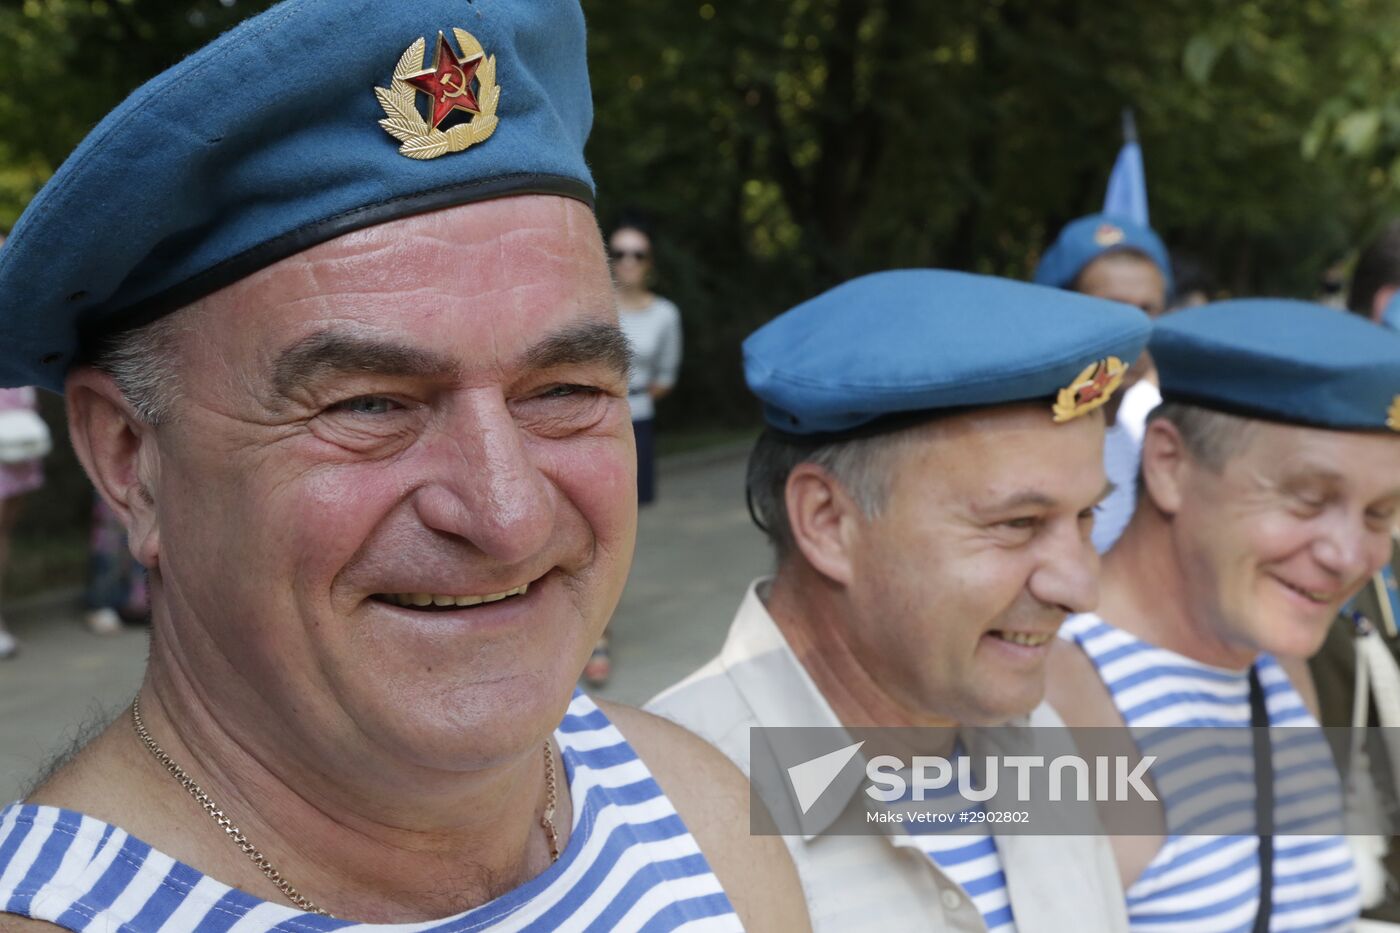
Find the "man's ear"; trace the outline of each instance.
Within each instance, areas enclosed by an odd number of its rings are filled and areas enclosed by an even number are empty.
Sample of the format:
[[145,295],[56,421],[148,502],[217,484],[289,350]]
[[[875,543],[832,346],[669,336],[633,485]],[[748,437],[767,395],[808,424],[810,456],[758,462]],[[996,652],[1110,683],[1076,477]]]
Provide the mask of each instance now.
[[154,428],[138,417],[111,376],[91,367],[76,367],[67,378],[65,389],[66,409],[72,445],[90,480],[127,529],[130,549],[135,557],[149,569],[156,568],[159,551],[159,533],[155,503],[159,469],[159,459]]
[[1144,435],[1141,456],[1141,467],[1144,487],[1148,497],[1158,510],[1168,516],[1174,515],[1180,509],[1184,496],[1185,474],[1191,463],[1191,456],[1176,425],[1163,417],[1149,422]]
[[807,562],[819,572],[840,585],[849,585],[853,577],[853,550],[859,537],[859,523],[865,518],[858,505],[839,482],[827,470],[816,464],[805,461],[792,469],[785,485],[785,504],[795,545]]

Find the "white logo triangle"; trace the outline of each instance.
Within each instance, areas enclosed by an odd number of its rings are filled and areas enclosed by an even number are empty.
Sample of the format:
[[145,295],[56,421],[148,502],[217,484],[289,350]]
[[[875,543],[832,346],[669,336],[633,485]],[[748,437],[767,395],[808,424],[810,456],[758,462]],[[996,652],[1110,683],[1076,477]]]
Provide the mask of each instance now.
[[787,769],[801,811],[804,816],[838,776],[863,745],[863,741],[812,759]]

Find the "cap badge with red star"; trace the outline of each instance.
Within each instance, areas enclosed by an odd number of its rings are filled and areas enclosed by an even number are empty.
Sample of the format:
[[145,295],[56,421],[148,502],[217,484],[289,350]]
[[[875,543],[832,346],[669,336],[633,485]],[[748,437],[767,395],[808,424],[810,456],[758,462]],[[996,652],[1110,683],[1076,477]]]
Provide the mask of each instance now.
[[1125,364],[1118,357],[1108,357],[1090,365],[1080,372],[1071,384],[1060,391],[1053,409],[1055,423],[1068,422],[1106,404],[1121,384],[1126,372]]
[[1122,228],[1110,223],[1103,223],[1095,230],[1094,241],[1099,246],[1105,248],[1117,245],[1125,239],[1125,233]]
[[[452,31],[462,53],[458,55],[441,31],[429,67],[423,68],[427,42],[421,37],[401,55],[389,88],[374,88],[386,116],[378,123],[401,144],[398,152],[412,159],[425,160],[463,151],[491,137],[499,121],[497,114],[501,91],[496,81],[496,57],[487,55],[478,40],[460,27]],[[428,117],[418,109],[417,94],[428,95]],[[443,130],[444,122],[453,123]],[[453,119],[455,113],[463,119]]]

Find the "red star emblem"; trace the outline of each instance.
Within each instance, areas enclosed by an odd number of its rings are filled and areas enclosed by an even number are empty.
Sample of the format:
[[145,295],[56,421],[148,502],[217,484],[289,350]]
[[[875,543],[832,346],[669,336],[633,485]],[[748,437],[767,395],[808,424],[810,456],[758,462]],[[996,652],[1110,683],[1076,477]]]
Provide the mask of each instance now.
[[1102,396],[1111,379],[1108,367],[1100,363],[1098,368],[1088,385],[1081,387],[1076,394],[1076,400],[1080,403],[1087,403],[1095,400]]
[[478,54],[465,61],[457,57],[444,35],[440,31],[438,45],[434,54],[432,66],[427,70],[404,78],[409,84],[429,95],[433,102],[430,124],[436,129],[455,109],[479,115],[479,105],[471,85],[484,56]]

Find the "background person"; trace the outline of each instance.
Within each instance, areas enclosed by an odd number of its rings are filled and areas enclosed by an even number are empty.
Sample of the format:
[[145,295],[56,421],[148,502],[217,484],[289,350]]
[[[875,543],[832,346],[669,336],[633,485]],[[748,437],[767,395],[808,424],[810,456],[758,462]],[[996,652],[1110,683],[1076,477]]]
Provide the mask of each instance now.
[[[1117,216],[1091,214],[1066,224],[1042,257],[1034,274],[1034,282],[1133,305],[1154,319],[1163,313],[1172,290],[1170,257],[1160,238],[1151,228]],[[1094,544],[1101,554],[1110,548],[1130,519],[1134,506],[1139,453],[1147,414],[1161,401],[1150,356],[1145,352],[1133,365],[1120,392],[1107,410],[1108,426],[1105,442],[1105,470],[1114,489],[1099,509],[1093,533]]]
[[[42,457],[34,457],[7,462],[0,462],[0,586],[2,588],[11,550],[11,540],[24,495],[43,486]],[[37,417],[37,395],[32,387],[0,388],[0,412],[23,412]],[[18,652],[18,643],[4,625],[3,617],[0,617],[0,660],[12,657]]]
[[1400,219],[1387,224],[1362,251],[1353,270],[1346,300],[1348,310],[1376,323],[1382,323],[1384,312],[1396,294],[1400,292]]
[[91,632],[98,635],[114,634],[122,630],[124,619],[135,622],[145,620],[149,612],[148,588],[145,569],[131,554],[125,527],[118,516],[98,493],[94,493],[88,556],[88,574],[85,595],[86,609],[83,620]]
[[609,237],[608,248],[618,299],[621,326],[633,353],[633,367],[629,383],[628,400],[637,441],[639,504],[646,505],[655,500],[655,402],[670,394],[676,382],[682,358],[682,330],[679,310],[673,303],[650,290],[656,266],[653,239],[638,221],[629,221],[618,226]]
[[[639,221],[627,221],[615,228],[608,240],[609,257],[618,300],[620,324],[634,355],[627,393],[637,450],[637,480],[639,505],[647,505],[655,500],[655,403],[666,396],[675,385],[682,357],[682,331],[679,311],[673,303],[650,290],[656,262],[652,238]],[[584,680],[592,687],[605,686],[612,674],[611,638],[607,633],[598,641],[584,670]]]

